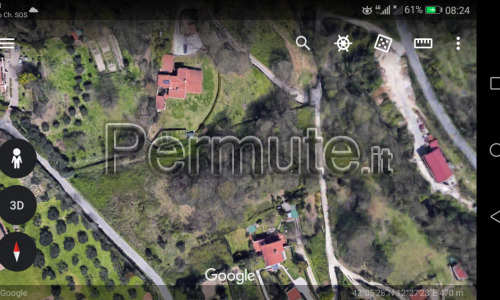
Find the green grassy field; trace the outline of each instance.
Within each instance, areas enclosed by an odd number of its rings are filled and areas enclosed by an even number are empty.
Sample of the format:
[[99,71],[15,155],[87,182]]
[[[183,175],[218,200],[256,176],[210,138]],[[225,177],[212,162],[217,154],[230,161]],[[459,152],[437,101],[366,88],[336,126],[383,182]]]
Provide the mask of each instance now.
[[[46,40],[46,47],[40,50],[26,49],[26,53],[31,57],[39,56],[46,76],[46,85],[51,87],[46,92],[49,99],[48,107],[52,107],[39,122],[46,121],[50,126],[47,136],[53,144],[60,143],[62,152],[70,158],[75,157],[76,161],[71,164],[76,168],[102,159],[103,155],[102,143],[105,132],[105,124],[109,122],[121,122],[135,117],[138,100],[147,94],[139,86],[132,83],[140,76],[140,70],[134,62],[133,58],[128,51],[123,51],[123,57],[131,63],[126,71],[106,74],[114,88],[116,102],[112,107],[106,108],[96,99],[95,89],[101,82],[101,75],[97,71],[94,63],[89,61],[91,54],[86,46],[75,47],[75,52],[72,56],[66,49],[66,45],[59,39]],[[84,102],[81,94],[77,94],[73,88],[77,83],[75,79],[76,74],[73,60],[78,54],[81,58],[81,63],[84,69],[80,86],[84,93],[89,93],[91,98],[90,102]],[[62,120],[63,115],[68,114],[68,110],[71,106],[76,108],[76,114],[71,119],[70,124],[65,124]],[[84,138],[74,139],[64,137],[64,130],[71,132],[84,132]],[[26,95],[21,97],[22,105],[28,109],[32,106],[29,91],[25,91]],[[87,91],[82,84],[89,81],[92,87]],[[55,119],[61,124],[57,129],[51,125]],[[85,116],[81,113],[80,106],[84,107],[89,114]],[[80,126],[75,124],[76,119],[82,121]],[[80,99],[75,102],[74,97]]]
[[[5,287],[14,285],[26,287],[31,297],[41,299],[51,295],[51,285],[61,285],[61,296],[66,299],[74,298],[76,291],[89,297],[91,291],[87,285],[88,279],[99,292],[101,299],[110,299],[115,294],[120,294],[126,298],[128,297],[127,290],[134,287],[140,300],[145,293],[141,287],[144,283],[139,277],[132,275],[127,286],[120,286],[120,279],[113,266],[110,252],[102,250],[100,243],[94,239],[90,230],[86,229],[81,220],[76,225],[66,222],[66,232],[58,236],[56,226],[57,220],[48,220],[47,214],[50,207],[56,207],[59,212],[59,220],[66,220],[68,215],[72,210],[62,211],[59,200],[53,198],[46,202],[38,203],[37,212],[41,217],[40,227],[35,226],[33,220],[21,226],[21,231],[34,238],[38,249],[43,252],[45,259],[45,268],[50,266],[56,274],[56,278],[52,280],[48,277],[42,280],[42,270],[34,266],[24,271],[15,273],[7,270],[0,271],[0,284]],[[87,246],[93,246],[97,251],[97,257],[100,262],[100,266],[107,269],[109,279],[113,280],[115,287],[113,291],[107,291],[99,275],[100,269],[95,267],[93,261],[87,258],[86,251]],[[50,255],[50,246],[41,246],[40,241],[40,230],[44,227],[48,227],[53,236],[53,243],[58,244],[60,251],[59,257],[52,259]],[[5,186],[20,184],[19,179],[11,179],[0,173],[0,183]],[[74,248],[70,251],[65,250],[63,245],[65,238],[73,238],[75,242]],[[80,244],[77,237],[77,232],[85,232],[88,237],[88,242]],[[76,287],[72,292],[68,286],[67,276],[72,276]],[[67,263],[67,270],[62,273],[58,269],[58,265],[62,262]],[[86,276],[82,275],[80,268],[83,264],[89,269]],[[73,265],[72,258],[76,255],[79,261],[77,265]],[[8,230],[12,232],[13,228],[4,222]]]
[[286,48],[283,40],[279,34],[272,29],[267,22],[256,22],[256,25],[254,29],[254,35],[255,39],[252,45],[250,52],[263,63],[267,66],[271,68],[272,63],[275,62],[275,56],[286,57],[288,56],[288,52]]
[[[439,283],[445,285],[452,284],[459,284],[453,277],[447,264],[447,259],[448,253],[443,251],[438,251],[430,246],[426,236],[420,232],[409,216],[392,209],[387,209],[386,213],[388,214],[390,221],[386,236],[380,233],[377,235],[378,243],[382,244],[390,264],[393,271],[387,279],[389,283],[396,285],[403,285],[412,282],[417,282],[420,284],[434,284]],[[436,279],[428,279],[428,274],[436,274]]]
[[238,251],[242,251],[249,250],[248,244],[249,240],[249,238],[246,234],[246,230],[242,228],[241,228],[229,233],[226,235],[226,239],[228,242],[230,246],[231,252],[234,253]]
[[209,123],[216,120],[222,116],[228,117],[233,124],[237,124],[245,120],[247,109],[251,103],[258,99],[267,95],[272,92],[274,88],[272,84],[263,73],[253,67],[243,75],[230,74],[232,75],[221,75],[221,89],[216,106],[207,123]]
[[314,237],[310,238],[305,246],[308,251],[310,251],[309,258],[312,265],[312,269],[318,281],[318,285],[323,285],[330,282],[329,275],[327,258],[325,254],[325,240],[323,232],[318,232]]

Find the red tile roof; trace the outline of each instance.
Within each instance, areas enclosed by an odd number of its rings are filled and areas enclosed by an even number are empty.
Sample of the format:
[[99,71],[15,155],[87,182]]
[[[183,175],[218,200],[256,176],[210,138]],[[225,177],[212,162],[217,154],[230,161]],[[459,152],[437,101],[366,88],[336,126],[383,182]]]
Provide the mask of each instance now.
[[187,69],[186,80],[186,92],[188,93],[192,93],[199,94],[202,92],[203,72],[200,70]]
[[284,246],[286,243],[286,237],[282,234],[276,234],[278,235],[273,235],[257,241],[253,241],[253,245],[256,252],[261,252],[267,267],[275,265],[284,261]]
[[165,97],[160,95],[157,95],[156,98],[156,108],[159,110],[164,110],[165,108]]
[[448,179],[452,176],[452,173],[441,150],[439,148],[434,148],[431,152],[423,156],[423,159],[433,176],[436,181],[440,183]]
[[455,276],[457,280],[464,280],[468,279],[468,275],[462,267],[460,263],[457,263],[452,269]]
[[[158,75],[157,84],[159,87],[167,92],[162,96],[164,101],[169,98],[181,99],[185,99],[187,93],[192,93],[199,94],[202,92],[203,74],[202,70],[198,70],[183,68],[178,68],[174,73],[174,56],[170,55],[164,55],[162,58],[162,67]],[[157,109],[163,109],[165,108],[160,108],[158,96],[157,98]]]
[[162,65],[160,70],[161,72],[165,72],[172,73],[174,69],[174,56],[172,55],[163,55],[162,58]]
[[298,287],[293,287],[292,289],[287,292],[286,293],[289,300],[297,300],[302,299],[302,296],[297,288]]
[[430,141],[429,142],[429,146],[432,148],[439,148],[439,144],[437,139],[435,139]]
[[283,254],[284,250],[283,243],[279,242],[275,242],[275,243],[265,245],[261,247],[264,260],[266,264],[266,266],[272,266],[280,263],[284,261],[284,257]]

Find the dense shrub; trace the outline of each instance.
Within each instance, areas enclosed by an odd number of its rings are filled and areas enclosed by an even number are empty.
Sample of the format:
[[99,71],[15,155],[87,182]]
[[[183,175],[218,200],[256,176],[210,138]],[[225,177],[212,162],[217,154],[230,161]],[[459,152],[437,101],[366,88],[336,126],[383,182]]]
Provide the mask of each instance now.
[[75,242],[73,238],[71,237],[66,237],[64,241],[64,249],[67,251],[71,251],[75,246]]
[[84,276],[87,275],[88,271],[88,267],[84,265],[82,265],[81,267],[80,265],[80,270],[82,275]]
[[57,220],[56,231],[57,229],[57,234],[60,235],[66,232],[66,224],[64,220]]
[[70,124],[71,120],[71,117],[64,113],[62,117],[61,116],[61,121],[62,119],[63,123],[67,125]]
[[88,247],[87,245],[86,251],[86,255],[88,259],[92,260],[97,257],[97,251],[94,246],[89,245]]
[[47,246],[53,243],[53,237],[51,232],[50,231],[49,227],[43,227],[40,231],[40,244],[43,246]]
[[82,94],[82,98],[85,102],[89,102],[91,99],[90,94],[86,93],[84,93]]
[[70,106],[68,109],[68,112],[71,117],[74,117],[76,114],[76,110],[74,106]]
[[81,105],[79,108],[80,112],[82,116],[86,116],[88,115],[88,111],[85,106]]
[[68,266],[66,262],[62,261],[60,261],[57,265],[59,273],[62,274],[68,271]]
[[56,274],[52,269],[50,266],[45,268],[42,271],[42,279],[45,280],[48,276],[50,280],[54,280],[56,278]]
[[88,236],[86,232],[84,231],[79,231],[77,234],[78,239],[79,243],[82,243],[83,244],[88,242]]
[[67,223],[77,225],[79,222],[79,218],[78,214],[74,211],[70,213],[66,216]]
[[54,243],[53,243],[50,248],[50,257],[53,259],[55,259],[59,256],[60,252],[60,248],[58,244]]
[[34,266],[40,269],[42,269],[45,265],[45,258],[44,254],[41,250],[37,248],[36,251],[37,252],[34,263]]
[[57,220],[59,217],[59,213],[58,209],[54,206],[51,206],[48,211],[48,219],[51,220]]
[[73,255],[72,259],[72,263],[74,266],[78,265],[79,261],[79,259],[78,254],[74,254],[76,255]]

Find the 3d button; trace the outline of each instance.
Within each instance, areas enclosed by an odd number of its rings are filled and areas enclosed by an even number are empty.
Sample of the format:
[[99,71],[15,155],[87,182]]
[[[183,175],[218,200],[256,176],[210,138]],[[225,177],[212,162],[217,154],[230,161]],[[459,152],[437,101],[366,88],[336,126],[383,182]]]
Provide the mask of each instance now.
[[36,152],[29,142],[21,139],[11,139],[0,146],[0,170],[6,175],[13,178],[20,178],[29,175],[33,170],[37,161]]
[[10,186],[2,191],[0,194],[0,217],[10,224],[19,225],[26,223],[34,216],[37,206],[36,198],[30,190],[22,186]]
[[25,270],[34,264],[36,256],[36,245],[32,238],[25,234],[19,232],[16,232],[5,235],[0,241],[0,263],[8,270],[17,272]]

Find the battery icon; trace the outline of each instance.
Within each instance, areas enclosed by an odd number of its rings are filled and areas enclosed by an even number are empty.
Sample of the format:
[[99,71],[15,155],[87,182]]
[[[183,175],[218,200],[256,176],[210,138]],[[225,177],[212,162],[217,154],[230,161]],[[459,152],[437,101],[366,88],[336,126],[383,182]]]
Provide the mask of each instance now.
[[443,10],[441,6],[426,6],[426,11],[425,9],[426,14],[441,14]]

